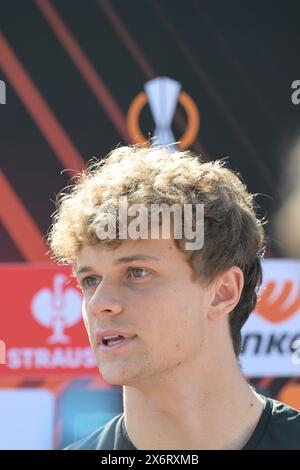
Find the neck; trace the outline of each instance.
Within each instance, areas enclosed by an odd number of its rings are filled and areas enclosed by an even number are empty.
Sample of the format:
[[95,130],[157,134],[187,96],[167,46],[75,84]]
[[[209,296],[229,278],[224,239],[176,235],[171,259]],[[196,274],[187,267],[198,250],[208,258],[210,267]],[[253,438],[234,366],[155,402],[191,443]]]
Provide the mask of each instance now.
[[[175,371],[166,373],[149,378],[149,383],[144,383],[134,387],[124,386],[123,391],[125,424],[128,434],[136,449],[241,449],[249,439],[253,432],[262,413],[265,401],[255,393],[247,383],[242,375],[234,354],[229,349],[225,355],[214,354],[183,367],[179,365]],[[220,357],[226,358],[220,362]]]

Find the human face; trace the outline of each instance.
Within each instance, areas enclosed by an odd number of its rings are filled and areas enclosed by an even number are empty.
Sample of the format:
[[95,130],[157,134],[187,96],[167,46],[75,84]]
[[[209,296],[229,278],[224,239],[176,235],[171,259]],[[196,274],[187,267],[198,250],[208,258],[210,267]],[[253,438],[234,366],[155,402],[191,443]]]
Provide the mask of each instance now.
[[[83,292],[83,314],[91,345],[103,379],[112,385],[122,385],[137,386],[176,375],[178,368],[196,363],[205,344],[210,296],[209,288],[200,281],[192,281],[192,269],[187,263],[185,255],[176,246],[173,240],[141,240],[124,240],[119,247],[113,249],[97,245],[83,247],[77,261],[77,277]],[[104,351],[95,337],[97,329],[115,329],[136,336],[127,344],[114,349]],[[138,259],[139,254],[152,259]],[[135,260],[119,260],[135,256]]]

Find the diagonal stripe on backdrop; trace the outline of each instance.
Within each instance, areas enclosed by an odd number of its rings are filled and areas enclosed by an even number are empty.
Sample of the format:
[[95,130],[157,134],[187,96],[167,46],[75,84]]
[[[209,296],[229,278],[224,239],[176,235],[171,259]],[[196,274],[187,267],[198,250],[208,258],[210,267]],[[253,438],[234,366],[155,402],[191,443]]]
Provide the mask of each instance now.
[[17,57],[6,39],[2,33],[0,33],[0,66],[30,115],[44,137],[62,164],[69,172],[73,176],[75,171],[82,171],[85,165],[79,153],[68,136],[26,71]]
[[37,6],[43,15],[68,54],[99,102],[102,106],[118,131],[126,143],[130,142],[127,130],[125,117],[121,109],[111,94],[101,78],[76,40],[53,5],[47,0],[34,0]]
[[46,255],[48,249],[42,238],[42,235],[31,216],[27,211],[25,207],[16,194],[8,181],[2,171],[0,171],[0,192],[1,196],[0,203],[0,217],[7,231],[26,260],[34,262],[44,261],[48,263],[49,259]]
[[139,66],[143,73],[146,78],[151,79],[155,78],[157,74],[155,71],[146,59],[142,51],[139,47],[130,33],[127,29],[124,23],[113,8],[112,4],[107,0],[99,0],[99,4],[102,9],[119,36],[130,52],[136,62]]

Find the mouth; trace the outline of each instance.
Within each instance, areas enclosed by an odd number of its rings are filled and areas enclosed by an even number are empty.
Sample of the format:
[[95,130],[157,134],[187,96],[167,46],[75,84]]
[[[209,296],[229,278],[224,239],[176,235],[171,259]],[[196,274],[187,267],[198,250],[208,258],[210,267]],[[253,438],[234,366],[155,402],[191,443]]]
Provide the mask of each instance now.
[[100,344],[100,349],[105,352],[108,351],[119,349],[126,346],[134,341],[134,340],[137,336],[136,335],[132,337],[128,338],[118,335],[118,336],[111,338],[104,338]]
[[129,335],[124,333],[124,335],[122,335],[120,331],[120,333],[116,332],[107,332],[106,334],[98,331],[96,334],[96,339],[98,344],[101,351],[110,351],[122,348],[126,346],[131,343],[136,337],[136,335],[129,336]]
[[113,336],[109,336],[102,338],[102,344],[104,344],[106,346],[112,346],[117,344],[123,340],[125,339],[125,337],[121,335],[117,335]]

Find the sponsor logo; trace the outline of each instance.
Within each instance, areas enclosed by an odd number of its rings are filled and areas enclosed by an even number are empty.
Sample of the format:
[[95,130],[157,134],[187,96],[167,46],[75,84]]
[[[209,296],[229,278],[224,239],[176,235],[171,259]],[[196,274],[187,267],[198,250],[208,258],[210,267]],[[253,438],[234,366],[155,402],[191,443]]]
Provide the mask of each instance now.
[[250,316],[242,330],[242,347],[241,362],[244,373],[249,376],[256,377],[262,377],[267,375],[280,376],[299,376],[300,369],[300,262],[292,260],[273,259],[263,261],[263,273],[264,281],[255,310]]
[[134,143],[146,145],[148,141],[140,128],[140,117],[143,109],[148,102],[155,126],[153,137],[153,145],[167,145],[169,150],[176,150],[175,140],[171,127],[176,108],[178,103],[184,108],[187,116],[187,125],[183,135],[178,139],[177,146],[181,151],[187,148],[195,141],[200,125],[200,116],[196,105],[192,98],[185,92],[181,90],[181,83],[167,77],[159,77],[146,83],[143,90],[135,97],[130,105],[127,116],[127,125],[129,133]]
[[61,274],[56,274],[53,279],[53,289],[45,288],[38,291],[34,296],[31,303],[31,307],[32,315],[39,324],[47,328],[51,328],[53,330],[53,334],[47,338],[47,343],[52,344],[61,343],[65,344],[70,342],[71,338],[64,334],[64,329],[74,325],[81,320],[81,297],[77,290],[71,287],[64,290],[63,287],[67,280],[67,277]]
[[[295,294],[293,291],[295,282],[288,280],[281,282],[277,282],[273,280],[266,283],[264,288],[261,293],[255,310],[255,313],[260,315],[268,321],[272,323],[281,323],[291,317],[300,310],[300,290]],[[299,286],[300,284],[300,278],[299,280]]]
[[[3,288],[1,301],[3,310],[6,314],[5,320],[1,322],[1,334],[6,342],[6,360],[5,375],[24,375],[28,376],[41,375],[46,376],[50,374],[80,375],[88,373],[99,374],[83,323],[81,312],[82,297],[75,280],[71,275],[71,269],[67,267],[58,267],[52,264],[38,266],[26,263],[0,266],[0,281]],[[13,294],[14,286],[18,286],[18,295]]]

